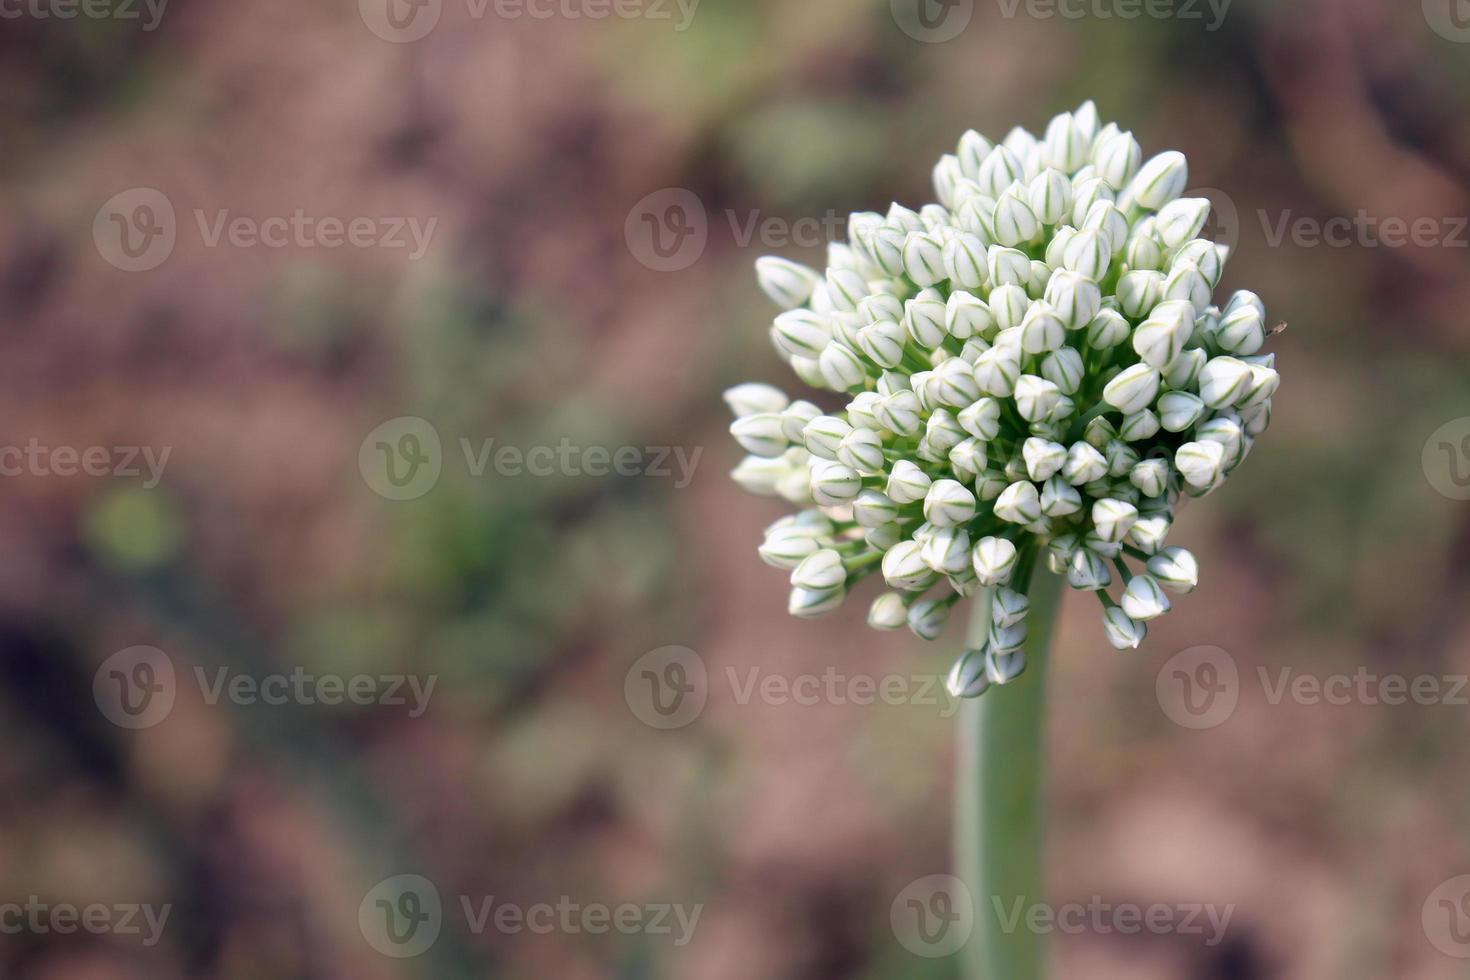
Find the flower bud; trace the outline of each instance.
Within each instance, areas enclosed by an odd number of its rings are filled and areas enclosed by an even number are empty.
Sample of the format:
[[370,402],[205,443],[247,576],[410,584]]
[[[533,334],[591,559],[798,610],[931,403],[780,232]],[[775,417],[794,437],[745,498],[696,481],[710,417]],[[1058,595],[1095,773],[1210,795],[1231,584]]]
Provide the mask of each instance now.
[[992,536],[981,538],[974,546],[972,558],[973,568],[980,583],[987,588],[1009,582],[1018,558],[1016,546],[1008,539]]
[[1132,179],[1138,170],[1142,157],[1141,148],[1131,132],[1122,132],[1098,142],[1093,150],[1091,159],[1095,166],[1097,174],[1115,190],[1122,190]]
[[1156,579],[1147,573],[1134,576],[1128,583],[1120,601],[1123,611],[1132,619],[1144,622],[1160,617],[1169,611],[1170,603]]
[[936,579],[936,574],[922,561],[920,544],[912,540],[905,540],[893,545],[885,554],[881,563],[883,577],[890,587],[903,591],[916,591],[927,587]]
[[1141,550],[1151,555],[1159,551],[1162,547],[1171,527],[1170,521],[1162,515],[1154,515],[1140,518],[1129,531],[1128,540],[1132,542]]
[[943,280],[946,276],[943,260],[943,244],[933,235],[925,231],[913,231],[908,234],[903,247],[904,270],[910,280],[923,288],[932,286]]
[[767,535],[758,552],[762,561],[771,566],[793,571],[806,559],[822,549],[822,542],[816,537],[787,528]]
[[1189,262],[1177,262],[1172,266],[1164,284],[1164,298],[1168,300],[1186,300],[1196,309],[1203,309],[1209,305],[1212,292],[1209,282],[1194,264]]
[[886,592],[877,597],[870,607],[867,621],[872,628],[884,630],[895,630],[903,627],[907,621],[907,609],[900,594],[892,592]]
[[1010,397],[1014,391],[1020,375],[1020,358],[1017,352],[997,346],[983,352],[974,365],[974,374],[981,391],[985,394],[997,397]]
[[1106,385],[1102,395],[1106,402],[1126,415],[1142,410],[1152,403],[1158,392],[1160,377],[1158,371],[1146,364],[1135,364],[1125,369]]
[[1110,477],[1123,477],[1140,461],[1139,453],[1121,440],[1114,440],[1108,444],[1104,452],[1108,462]]
[[1069,561],[1066,574],[1068,583],[1072,588],[1085,591],[1098,591],[1106,588],[1112,581],[1111,574],[1102,558],[1092,550],[1079,548],[1072,555]]
[[980,397],[979,386],[975,379],[973,366],[958,357],[947,360],[937,366],[933,374],[932,386],[935,399],[939,404],[957,409],[968,406]]
[[1245,395],[1237,402],[1243,410],[1268,402],[1279,387],[1280,380],[1279,375],[1274,369],[1257,364],[1248,365],[1250,376]]
[[1133,346],[1143,362],[1162,372],[1182,352],[1186,342],[1193,330],[1194,316],[1193,308],[1187,303],[1176,301],[1166,301],[1157,305],[1148,317],[1133,334]]
[[1047,354],[1043,359],[1041,365],[1042,376],[1053,384],[1063,393],[1069,395],[1075,394],[1079,389],[1085,373],[1083,358],[1077,350],[1071,347],[1063,347]]
[[1023,190],[1019,186],[1009,188],[998,197],[992,221],[995,242],[1002,246],[1014,247],[1030,241],[1038,235],[1041,229],[1040,222],[1027,201]]
[[1126,217],[1114,202],[1105,200],[1097,200],[1088,210],[1080,226],[1081,229],[1097,229],[1108,243],[1110,255],[1120,254],[1126,243],[1129,227]]
[[1166,384],[1173,389],[1192,389],[1196,386],[1199,375],[1208,358],[1206,353],[1202,348],[1194,347],[1183,351],[1163,369],[1163,377]]
[[1205,411],[1204,403],[1195,395],[1182,391],[1170,391],[1161,396],[1158,403],[1161,427],[1170,432],[1181,432],[1193,426],[1203,415]]
[[861,477],[857,472],[840,463],[818,460],[811,465],[811,491],[814,499],[819,505],[828,506],[840,504],[854,498],[861,488]]
[[980,289],[988,283],[988,254],[986,246],[978,236],[961,232],[944,244],[942,254],[944,277],[950,280],[954,287],[965,289]]
[[1105,308],[1088,324],[1086,336],[1088,346],[1095,350],[1104,351],[1119,345],[1128,338],[1131,329],[1128,322],[1118,310]]
[[1216,441],[1224,447],[1223,465],[1229,467],[1239,462],[1244,444],[1245,432],[1241,422],[1226,416],[1220,416],[1203,423],[1195,430],[1195,438],[1202,441]]
[[1158,433],[1160,426],[1158,416],[1151,410],[1146,408],[1125,416],[1118,432],[1118,437],[1125,442],[1146,442]]
[[1137,488],[1142,495],[1148,497],[1162,496],[1168,487],[1169,465],[1165,459],[1152,458],[1138,463],[1129,470],[1129,479],[1133,486]]
[[868,379],[867,367],[858,354],[846,345],[834,341],[824,349],[818,360],[819,368],[829,387],[838,391],[851,391],[863,387]]
[[[1025,623],[1000,632],[992,628],[989,638],[992,645],[985,655],[986,674],[992,685],[1002,686],[1016,680],[1024,671],[1027,665],[1026,657],[1020,646],[1025,642]],[[1008,644],[1004,649],[997,647],[997,643]]]
[[1128,188],[1129,195],[1142,206],[1151,210],[1158,211],[1181,195],[1188,181],[1188,165],[1183,154],[1173,150],[1158,154],[1142,165]]
[[814,618],[833,611],[841,606],[846,596],[845,588],[839,587],[828,590],[816,591],[795,587],[791,592],[788,606],[789,615],[800,618]]
[[911,391],[896,391],[876,404],[876,414],[883,427],[903,436],[913,436],[918,434],[921,423],[921,407],[918,397]]
[[912,503],[925,499],[932,485],[930,477],[914,463],[908,460],[899,460],[894,463],[887,484],[886,493],[893,501],[900,505]]
[[1073,201],[1073,185],[1067,175],[1055,169],[1047,169],[1030,182],[1027,191],[1027,203],[1037,219],[1044,225],[1057,225],[1070,213]]
[[[995,290],[1007,285],[1021,286],[1024,298],[1024,286],[1030,276],[1031,260],[1025,253],[1013,248],[994,245],[987,250],[987,261],[989,278]],[[993,294],[990,298],[992,310],[996,310],[996,300]],[[1016,324],[1003,324],[1007,326]]]
[[755,267],[760,288],[783,310],[791,310],[803,305],[809,300],[815,287],[820,280],[819,274],[807,266],[780,257],[768,256],[756,260]]
[[1009,628],[1024,621],[1029,611],[1029,600],[1026,595],[1002,586],[997,588],[992,600],[991,613],[992,623],[1002,628]]
[[999,431],[999,423],[1001,412],[1000,403],[991,397],[982,397],[958,413],[957,420],[961,427],[969,434],[982,441],[987,442],[995,438]]
[[789,465],[783,460],[750,455],[744,458],[731,473],[731,478],[746,491],[759,496],[776,496],[778,483],[788,473]]
[[1244,398],[1250,389],[1252,370],[1250,366],[1234,357],[1222,356],[1211,359],[1201,370],[1199,378],[1201,400],[1209,407],[1217,409],[1236,404]]
[[838,447],[842,440],[854,431],[848,422],[840,418],[823,415],[814,419],[806,425],[803,431],[803,440],[807,449],[812,455],[824,460],[836,460]]
[[868,285],[864,276],[856,270],[829,268],[826,273],[825,281],[827,288],[827,294],[834,308],[841,311],[855,311],[861,301],[869,295]]
[[952,526],[938,528],[921,546],[921,558],[927,566],[936,572],[950,574],[962,572],[970,566],[971,550],[969,534],[963,527]]
[[728,389],[722,395],[734,416],[739,417],[767,413],[779,413],[790,404],[788,397],[778,389],[771,385],[756,383],[744,383]]
[[865,543],[874,550],[885,551],[899,543],[903,536],[903,532],[900,526],[896,522],[867,529],[863,536]]
[[1224,457],[1224,448],[1220,443],[1211,441],[1186,442],[1176,451],[1174,462],[1185,482],[1190,486],[1199,489],[1206,489],[1214,485],[1222,473]]
[[909,608],[907,622],[910,629],[914,634],[925,640],[935,640],[941,635],[950,615],[951,604],[939,600],[925,599],[917,602]]
[[1031,480],[1039,483],[1047,480],[1060,471],[1067,459],[1067,449],[1062,444],[1035,437],[1026,439],[1022,449],[1027,474]]
[[1096,535],[1110,543],[1117,543],[1122,541],[1138,518],[1138,510],[1132,505],[1112,498],[1105,498],[1094,502],[1091,513]]
[[[1079,273],[1066,269],[1059,269],[1052,273],[1045,289],[1045,301],[1067,329],[1080,329],[1088,325],[1097,315],[1101,308],[1101,295],[1097,283]],[[1033,307],[1028,313],[1027,320],[1037,307]],[[1042,349],[1055,350],[1055,346]]]
[[836,455],[838,461],[860,473],[869,475],[882,473],[885,469],[885,458],[881,438],[874,430],[866,428],[855,428],[842,438],[837,448]]
[[924,513],[927,520],[939,527],[951,527],[966,523],[973,518],[976,512],[976,499],[974,494],[957,481],[950,479],[934,481],[925,497]]
[[816,359],[832,339],[831,328],[825,317],[808,310],[797,309],[781,314],[775,318],[772,337],[777,347],[789,356]]
[[981,650],[970,650],[957,659],[946,679],[945,686],[950,696],[961,699],[973,699],[982,696],[991,686],[986,670],[986,659],[985,652]]
[[1163,300],[1165,278],[1162,273],[1146,270],[1130,271],[1120,278],[1117,286],[1116,293],[1121,312],[1130,319],[1141,319]]
[[862,299],[858,304],[856,311],[866,324],[878,323],[886,321],[898,321],[902,319],[904,311],[903,303],[898,297],[888,293],[874,293]]
[[1146,636],[1146,625],[1131,618],[1119,606],[1111,606],[1104,612],[1104,627],[1106,636],[1110,644],[1117,650],[1137,649]]
[[1162,247],[1153,236],[1136,229],[1125,244],[1124,251],[1124,262],[1131,270],[1160,270],[1164,259]]
[[1072,271],[1094,282],[1099,282],[1107,275],[1111,260],[1111,247],[1101,231],[1091,228],[1075,232],[1067,241],[1062,251],[1062,267]]
[[975,180],[985,194],[993,198],[998,198],[1011,183],[1024,179],[1024,167],[1014,151],[1003,145],[995,148],[982,162]]
[[840,555],[835,549],[823,548],[805,557],[792,573],[790,582],[793,587],[816,592],[832,590],[845,584],[847,574]]
[[946,309],[944,300],[940,299],[937,293],[928,290],[906,303],[903,325],[914,342],[926,350],[932,350],[942,345],[947,334],[945,329]]
[[1186,594],[1193,591],[1198,583],[1198,563],[1192,554],[1184,548],[1170,547],[1149,559],[1147,564],[1148,570],[1164,588],[1179,594]]
[[1043,484],[1040,497],[1041,509],[1046,516],[1057,518],[1077,513],[1082,507],[1082,497],[1075,487],[1067,483],[1061,475],[1054,475]]
[[1036,521],[1041,515],[1039,492],[1033,483],[1022,480],[1010,484],[996,499],[993,509],[996,516],[1007,522],[1024,525]]
[[1209,200],[1202,198],[1177,198],[1158,209],[1156,233],[1167,248],[1177,249],[1198,236],[1207,221],[1211,206]]
[[992,334],[996,326],[994,318],[988,305],[982,300],[970,293],[962,290],[957,290],[950,295],[946,305],[945,325],[948,333],[957,339],[964,340],[974,337],[986,337]]
[[1032,375],[1021,375],[1015,383],[1014,396],[1017,410],[1022,417],[1029,422],[1038,422],[1047,418],[1056,407],[1061,397],[1060,389],[1053,383],[1043,378]]
[[1080,441],[1073,444],[1068,451],[1067,459],[1062,468],[1062,475],[1066,482],[1074,486],[1081,486],[1099,480],[1107,474],[1107,464],[1103,453],[1093,446],[1085,442]]
[[1261,349],[1265,341],[1265,329],[1262,315],[1256,307],[1246,304],[1223,316],[1214,334],[1215,341],[1222,350],[1234,355],[1252,355]]
[[736,419],[730,427],[731,434],[746,452],[756,456],[779,457],[789,446],[783,427],[781,414],[773,413],[761,413]]
[[958,161],[954,155],[945,155],[934,168],[932,178],[938,200],[947,207],[952,207],[956,205],[955,196],[955,189],[958,182],[964,176]]
[[908,336],[904,329],[897,323],[892,321],[882,321],[873,323],[860,329],[857,335],[858,347],[868,358],[881,367],[890,369],[898,367],[902,361]]

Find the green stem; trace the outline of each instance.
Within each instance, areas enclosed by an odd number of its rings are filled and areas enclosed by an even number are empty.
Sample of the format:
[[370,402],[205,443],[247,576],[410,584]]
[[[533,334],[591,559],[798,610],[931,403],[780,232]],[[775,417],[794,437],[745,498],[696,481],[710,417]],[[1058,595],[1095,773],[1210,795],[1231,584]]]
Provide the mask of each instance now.
[[[1043,980],[1044,958],[1042,936],[1026,927],[1031,907],[1043,901],[1043,803],[1045,693],[1048,652],[1062,593],[1062,578],[1048,572],[1033,548],[1024,565],[1035,565],[1030,581],[1026,670],[1017,680],[962,705],[954,833],[958,874],[970,889],[975,911],[975,928],[962,954],[964,980]],[[968,642],[973,649],[984,645],[990,614],[989,590],[976,599]]]

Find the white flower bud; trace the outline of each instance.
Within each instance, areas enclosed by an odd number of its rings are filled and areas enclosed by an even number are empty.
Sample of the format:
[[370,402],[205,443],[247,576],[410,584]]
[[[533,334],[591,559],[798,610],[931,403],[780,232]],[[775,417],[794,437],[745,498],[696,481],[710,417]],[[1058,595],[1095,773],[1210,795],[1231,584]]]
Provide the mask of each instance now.
[[1161,426],[1168,432],[1181,432],[1193,426],[1203,415],[1205,411],[1204,403],[1195,395],[1182,391],[1170,391],[1161,396],[1158,403]]
[[1122,190],[1132,180],[1138,169],[1142,158],[1141,148],[1131,132],[1123,132],[1098,142],[1091,155],[1097,174],[1115,190]]
[[1128,540],[1132,542],[1145,553],[1154,554],[1161,548],[1171,527],[1169,520],[1163,514],[1140,518],[1129,531]]
[[963,290],[957,290],[950,295],[946,305],[946,329],[949,334],[959,340],[967,340],[973,337],[985,337],[991,335],[996,325],[988,305],[982,300],[970,293]]
[[908,336],[906,332],[898,323],[891,321],[881,321],[865,326],[858,331],[857,339],[860,350],[873,362],[884,368],[896,368],[901,364]]
[[1207,221],[1210,211],[1210,202],[1203,198],[1179,198],[1166,204],[1158,210],[1156,229],[1159,237],[1167,248],[1177,249],[1198,236]]
[[1040,500],[1042,512],[1047,516],[1057,518],[1077,513],[1082,507],[1082,498],[1077,489],[1066,482],[1065,478],[1060,475],[1054,475],[1043,484]]
[[1027,203],[1037,219],[1045,225],[1057,225],[1070,213],[1073,201],[1073,185],[1067,175],[1055,169],[1047,169],[1029,183],[1027,195]]
[[1246,434],[1254,438],[1263,434],[1270,425],[1272,413],[1271,400],[1241,410],[1241,423]]
[[989,282],[987,246],[974,234],[961,233],[952,238],[943,246],[942,261],[945,275],[955,287],[966,289],[981,289]]
[[1055,409],[1061,397],[1061,390],[1053,383],[1043,378],[1032,375],[1021,375],[1014,385],[1014,397],[1017,410],[1022,417],[1029,422],[1039,422],[1048,418]]
[[1222,312],[1227,316],[1240,309],[1247,307],[1255,308],[1264,320],[1266,313],[1265,305],[1262,299],[1254,292],[1247,290],[1239,290],[1233,294]]
[[852,501],[853,518],[859,526],[870,529],[879,527],[896,521],[899,510],[898,505],[886,495],[876,490],[864,489]]
[[958,413],[957,420],[961,427],[969,434],[982,441],[987,442],[995,438],[999,431],[999,423],[1001,412],[1000,404],[993,397],[982,397]]
[[1098,591],[1106,588],[1112,581],[1111,574],[1102,558],[1092,550],[1079,548],[1072,555],[1067,567],[1067,581],[1072,588],[1085,591]]
[[1163,495],[1168,486],[1169,468],[1167,460],[1155,458],[1141,461],[1129,470],[1129,481],[1145,497],[1157,497]]
[[1212,288],[1217,285],[1223,273],[1225,260],[1224,255],[1226,248],[1206,239],[1197,238],[1187,242],[1176,251],[1173,261],[1177,263],[1189,262],[1196,266]]
[[867,428],[855,429],[842,438],[838,446],[836,454],[838,461],[862,474],[880,474],[886,469],[882,441],[877,432]]
[[932,483],[924,501],[924,513],[927,520],[938,527],[952,527],[966,523],[974,517],[976,512],[976,499],[973,493],[957,481],[950,479],[942,479]]
[[933,169],[932,178],[938,200],[947,207],[954,207],[958,203],[955,199],[955,191],[957,183],[964,176],[957,158],[953,155],[946,154]]
[[1198,563],[1192,554],[1184,548],[1170,547],[1149,559],[1147,564],[1148,570],[1164,588],[1179,594],[1186,594],[1193,591],[1198,583]]
[[1010,580],[1018,558],[1017,550],[1014,544],[1007,539],[993,536],[986,536],[977,542],[973,550],[973,567],[978,580],[985,588],[1002,584]]
[[1199,378],[1200,397],[1208,407],[1217,409],[1236,404],[1244,398],[1250,389],[1252,374],[1251,366],[1233,357],[1223,356],[1211,359],[1201,370]]
[[1164,260],[1164,254],[1161,246],[1153,236],[1136,229],[1126,242],[1124,249],[1124,262],[1131,270],[1160,270]]
[[1107,274],[1110,266],[1111,248],[1103,233],[1096,229],[1084,229],[1071,236],[1063,249],[1062,266],[1094,282],[1101,281]]
[[1101,451],[1085,442],[1074,442],[1068,451],[1067,459],[1063,466],[1062,476],[1071,485],[1080,486],[1093,482],[1105,476],[1107,472],[1107,463]]
[[922,220],[917,212],[897,202],[892,202],[884,220],[889,226],[902,229],[905,233],[922,230],[923,226]]
[[973,699],[982,696],[991,686],[986,669],[986,656],[983,650],[970,650],[956,661],[946,679],[945,685],[948,692],[952,697],[963,699]]
[[789,356],[816,359],[832,339],[832,331],[826,317],[808,310],[797,309],[781,314],[774,319],[772,338],[778,348]]
[[981,391],[985,394],[997,397],[1010,397],[1014,391],[1020,374],[1020,357],[1018,352],[997,346],[982,353],[974,365],[974,374]]
[[793,587],[816,592],[832,590],[845,584],[847,574],[840,555],[835,549],[823,548],[804,558],[792,573],[790,581]]
[[955,218],[955,227],[965,233],[971,234],[989,246],[994,240],[993,218],[995,205],[994,199],[980,192],[978,186],[972,182],[964,181],[961,188],[967,195],[957,207]]
[[1223,316],[1214,334],[1215,341],[1223,351],[1237,355],[1253,355],[1264,345],[1266,335],[1263,319],[1259,309],[1247,304]]
[[790,467],[786,460],[768,458],[752,455],[744,458],[731,472],[731,478],[746,491],[759,496],[776,496],[779,481],[788,474]]
[[[1024,286],[1030,276],[1031,260],[1025,253],[1013,248],[993,244],[987,251],[987,259],[989,278],[996,289],[1008,285],[1020,286],[1024,298]],[[992,309],[996,311],[997,303],[993,291],[989,301]],[[1016,325],[1009,323],[1002,326]]]
[[1128,583],[1120,602],[1123,611],[1132,619],[1144,622],[1160,617],[1169,611],[1170,603],[1156,579],[1147,573],[1134,576]]
[[921,546],[921,559],[934,571],[946,574],[954,574],[962,572],[970,566],[971,547],[968,533],[963,527],[951,526],[938,528]]
[[873,628],[883,630],[896,630],[902,628],[907,622],[908,611],[900,594],[893,592],[886,592],[877,597],[870,607],[867,622]]
[[1100,450],[1105,450],[1110,443],[1118,437],[1118,432],[1106,417],[1099,415],[1090,420],[1084,428],[1083,439],[1090,445]]
[[1043,300],[1033,303],[1027,311],[1020,328],[1022,350],[1028,354],[1039,354],[1058,349],[1066,343],[1066,324],[1049,303]]
[[975,180],[985,194],[993,198],[998,198],[1011,183],[1024,179],[1024,168],[1019,158],[1009,147],[1003,145],[995,148],[982,162]]
[[1158,416],[1151,410],[1146,408],[1125,417],[1118,431],[1118,437],[1126,442],[1143,442],[1148,440],[1158,433],[1160,426]]
[[959,140],[957,151],[957,158],[962,175],[972,180],[977,178],[984,161],[994,149],[994,144],[976,130],[971,129],[965,132]]
[[1238,462],[1241,456],[1245,437],[1245,432],[1241,422],[1227,416],[1220,416],[1202,423],[1195,431],[1195,438],[1202,441],[1214,441],[1219,443],[1225,448],[1224,459],[1224,466],[1232,466]]
[[1028,297],[1034,300],[1043,298],[1052,270],[1045,262],[1033,259],[1029,264],[1029,272],[1025,287]]
[[1053,118],[1048,125],[1045,136],[1043,159],[1051,166],[1068,173],[1075,171],[1087,162],[1090,141],[1087,135],[1077,124],[1071,113],[1064,113]]
[[1129,226],[1126,217],[1114,202],[1098,199],[1088,210],[1080,226],[1081,230],[1094,229],[1099,231],[1108,243],[1111,256],[1120,253],[1127,241]]
[[1145,638],[1147,630],[1146,625],[1131,618],[1119,606],[1111,606],[1104,612],[1104,624],[1105,634],[1110,644],[1117,650],[1137,649]]
[[992,623],[1004,629],[1017,625],[1025,620],[1029,611],[1029,598],[1025,595],[1003,586],[997,588],[993,597],[991,611]]
[[962,441],[949,451],[948,458],[950,465],[962,482],[973,481],[986,468],[988,456],[985,444],[972,437]]
[[790,446],[783,428],[782,415],[775,413],[761,413],[736,419],[730,427],[730,432],[745,451],[755,456],[778,457]]
[[884,579],[890,587],[903,591],[916,591],[927,587],[936,579],[936,574],[921,560],[921,544],[912,540],[898,542],[888,550],[881,562]]
[[861,477],[856,471],[840,463],[818,460],[811,464],[811,490],[813,498],[820,505],[831,506],[843,503],[854,498],[861,489]]
[[756,260],[755,267],[760,288],[783,310],[791,310],[803,305],[809,300],[820,278],[817,272],[806,266],[783,258],[768,256]]
[[1143,207],[1157,211],[1181,195],[1188,182],[1188,162],[1182,153],[1170,150],[1158,155],[1143,164],[1128,188],[1128,194]]
[[927,232],[913,231],[906,237],[903,251],[905,272],[910,279],[922,288],[932,286],[945,279],[946,275],[943,259],[943,245],[935,236]]
[[829,299],[836,310],[853,311],[857,309],[860,302],[870,294],[866,279],[860,272],[851,269],[829,268],[826,273],[825,282]]
[[806,425],[822,414],[818,406],[804,400],[796,400],[780,413],[784,434],[789,443],[804,444],[805,437],[804,432]]
[[1101,310],[1101,294],[1097,283],[1077,272],[1066,269],[1059,269],[1052,273],[1045,289],[1045,301],[1054,310],[1055,314],[1068,329],[1080,329],[1092,321]]
[[844,344],[833,342],[824,349],[818,360],[819,368],[829,387],[838,391],[850,391],[864,387],[868,377],[866,365],[857,353]]
[[1078,391],[1085,375],[1085,368],[1082,356],[1077,350],[1071,347],[1063,347],[1047,354],[1042,360],[1041,371],[1043,377],[1054,384],[1063,394],[1072,395]]
[[910,460],[898,460],[894,464],[887,483],[886,493],[892,500],[901,505],[912,503],[925,499],[931,487],[932,479]]
[[1061,470],[1067,459],[1069,453],[1064,445],[1041,438],[1033,437],[1027,439],[1023,445],[1022,452],[1027,474],[1031,480],[1039,483],[1047,480]]
[[1086,336],[1088,346],[1095,350],[1104,351],[1123,343],[1130,334],[1131,328],[1128,322],[1118,310],[1104,307],[1087,327]]
[[1142,410],[1152,403],[1158,392],[1160,376],[1158,371],[1146,364],[1135,364],[1125,369],[1106,385],[1102,395],[1106,402],[1126,415]]
[[926,350],[932,350],[941,346],[947,334],[945,329],[946,311],[945,301],[929,290],[906,302],[903,325],[914,342]]
[[935,396],[939,404],[957,409],[967,407],[980,397],[980,389],[976,381],[973,367],[961,358],[955,357],[947,360],[936,367],[932,384]]
[[1132,505],[1116,499],[1107,498],[1096,501],[1093,505],[1091,515],[1096,534],[1102,539],[1110,543],[1118,543],[1124,539],[1138,517],[1138,510]]
[[816,591],[799,588],[792,589],[788,605],[788,614],[800,618],[814,618],[831,612],[840,607],[845,599],[846,593],[844,588],[839,587],[831,590]]
[[807,449],[812,455],[824,460],[836,460],[838,448],[843,439],[853,432],[853,428],[847,421],[837,417],[823,415],[811,420],[803,429],[803,441]]
[[1041,516],[1040,498],[1036,485],[1023,480],[1009,484],[996,500],[993,509],[996,516],[1005,521],[1017,524],[1028,524],[1034,522]]
[[998,197],[992,221],[995,242],[1002,246],[1013,247],[1030,241],[1040,233],[1041,227],[1036,215],[1027,201],[1023,189],[1018,186],[1008,189]]
[[1202,348],[1194,347],[1185,350],[1165,367],[1163,371],[1164,382],[1171,388],[1182,390],[1195,388],[1199,375],[1208,358],[1206,353]]
[[899,543],[903,536],[903,532],[899,524],[895,522],[868,529],[864,533],[863,538],[870,548],[881,551],[885,551]]
[[902,436],[913,436],[918,434],[921,424],[921,407],[917,395],[911,391],[896,391],[877,403],[875,412],[882,426]]
[[1109,467],[1109,475],[1116,477],[1124,477],[1140,459],[1138,452],[1128,445],[1119,440],[1111,441],[1104,451]]
[[723,393],[723,397],[735,418],[766,413],[779,413],[790,404],[788,397],[780,390],[768,384],[752,383],[744,383],[728,389]]
[[903,248],[907,235],[906,231],[884,224],[873,226],[862,226],[854,232],[853,243],[858,252],[874,264],[888,277],[896,278],[904,274],[903,257]]
[[1279,375],[1274,369],[1257,364],[1249,364],[1250,377],[1245,394],[1238,403],[1243,410],[1268,402],[1279,387],[1280,380]]
[[904,312],[903,302],[897,297],[889,293],[875,293],[867,296],[858,303],[857,312],[867,324],[901,320]]
[[987,634],[987,672],[993,683],[1002,684],[1018,676],[1025,666],[1023,649],[1028,633],[1028,625],[1024,620],[1006,628],[992,622]]
[[950,615],[951,604],[938,600],[926,599],[917,602],[909,609],[907,622],[911,631],[922,639],[933,641],[941,635]]
[[1189,262],[1181,262],[1173,264],[1164,284],[1164,298],[1170,300],[1187,300],[1196,309],[1203,309],[1209,305],[1212,291],[1208,281],[1194,264]]
[[1145,364],[1161,371],[1178,357],[1193,330],[1194,318],[1193,308],[1187,303],[1179,301],[1166,301],[1157,305],[1148,317],[1133,333],[1133,347]]
[[1185,442],[1175,453],[1174,464],[1187,484],[1198,489],[1206,489],[1214,485],[1221,476],[1224,458],[1224,448],[1220,443],[1211,441]]
[[783,529],[768,535],[758,550],[759,556],[766,564],[787,570],[794,570],[807,558],[822,549],[822,542],[815,537],[788,529]]
[[1118,282],[1116,293],[1121,312],[1130,319],[1141,319],[1163,300],[1165,278],[1162,273],[1146,270],[1136,270],[1123,275]]

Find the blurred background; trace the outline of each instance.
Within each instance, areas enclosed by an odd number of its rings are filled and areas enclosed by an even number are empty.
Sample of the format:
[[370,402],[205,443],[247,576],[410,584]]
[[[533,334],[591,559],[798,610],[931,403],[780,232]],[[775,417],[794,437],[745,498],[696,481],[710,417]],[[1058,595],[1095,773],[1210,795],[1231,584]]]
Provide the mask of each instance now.
[[[1172,909],[1166,929],[1125,931],[1107,912],[1052,937],[1056,977],[1219,980],[1444,978],[1470,975],[1470,695],[1470,371],[1470,6],[1460,0],[806,0],[249,0],[10,0],[0,13],[0,806],[0,978],[148,978],[932,978],[954,976],[954,959],[927,955],[891,914],[910,883],[948,870],[954,709],[935,684],[960,643],[869,631],[861,600],[816,623],[785,615],[786,576],[756,559],[761,532],[784,508],[737,491],[722,388],[754,378],[797,390],[765,336],[772,309],[750,269],[767,252],[818,265],[851,211],[931,201],[930,168],[969,126],[997,139],[1091,98],[1152,152],[1182,149],[1236,247],[1221,289],[1254,288],[1289,329],[1273,342],[1284,378],[1272,430],[1224,490],[1185,510],[1173,539],[1200,555],[1203,586],[1126,656],[1106,646],[1092,604],[1070,597],[1051,675],[1051,905]],[[1192,723],[1165,695],[1170,663],[1205,646],[1228,706]],[[644,688],[650,677],[677,677],[691,695],[672,716]],[[1394,699],[1383,679],[1419,682],[1422,696]],[[1231,910],[1218,934],[1186,910]]]

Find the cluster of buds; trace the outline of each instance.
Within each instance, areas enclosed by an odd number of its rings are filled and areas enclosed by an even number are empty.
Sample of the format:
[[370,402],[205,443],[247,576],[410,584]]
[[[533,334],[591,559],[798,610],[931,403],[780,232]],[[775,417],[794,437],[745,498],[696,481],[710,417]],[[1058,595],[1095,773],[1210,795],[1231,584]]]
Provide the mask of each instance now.
[[949,680],[956,693],[973,696],[1023,670],[1028,584],[1037,562],[1100,600],[1106,637],[1118,650],[1138,647],[1150,621],[1170,610],[1169,593],[1189,593],[1197,584],[1197,562],[1186,549],[1165,545],[1181,495],[1202,496],[1221,484],[1267,427],[1278,382],[1262,302],[1253,292],[1236,292],[1223,307],[1211,304],[1228,249],[1202,236],[1210,202],[1185,196],[1187,160],[1175,150],[1145,160],[1133,134],[1101,123],[1091,102],[1053,119],[1040,139],[1017,127],[999,145],[970,130],[934,170],[938,204],[851,215],[848,241],[829,244],[826,273],[774,256],[755,263],[760,286],[782,310],[770,331],[776,350],[804,383],[841,395],[828,410],[760,383],[727,390],[734,437],[748,454],[732,475],[744,488],[803,508],[768,527],[760,557],[791,574],[790,613],[813,617],[837,608],[857,581],[877,571],[889,586],[871,605],[869,624],[937,638],[958,599],[986,592],[992,621],[985,647],[962,656]]

